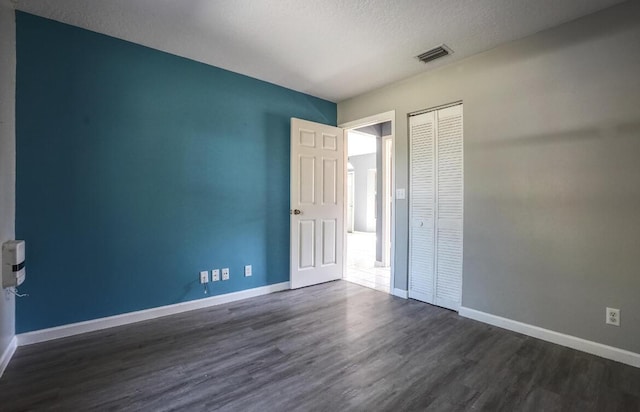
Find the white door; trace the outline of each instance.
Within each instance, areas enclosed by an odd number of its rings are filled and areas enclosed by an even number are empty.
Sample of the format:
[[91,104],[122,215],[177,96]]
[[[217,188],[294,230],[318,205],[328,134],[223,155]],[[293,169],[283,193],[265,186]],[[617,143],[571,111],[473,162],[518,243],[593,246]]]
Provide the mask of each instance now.
[[438,110],[436,114],[437,120],[437,176],[436,185],[437,189],[436,222],[436,269],[435,304],[457,311],[461,305],[462,287],[463,249],[463,133],[462,104],[451,107]]
[[410,117],[411,152],[410,157],[410,220],[409,297],[455,310],[461,306],[463,241],[463,133],[462,104]]
[[292,118],[291,123],[291,177],[290,266],[290,280],[291,288],[298,288],[343,278],[344,186],[345,165],[344,154],[344,131],[340,128]]
[[434,304],[435,227],[435,112],[429,112],[419,115],[410,117],[410,189],[409,268],[409,287],[408,294],[411,298]]

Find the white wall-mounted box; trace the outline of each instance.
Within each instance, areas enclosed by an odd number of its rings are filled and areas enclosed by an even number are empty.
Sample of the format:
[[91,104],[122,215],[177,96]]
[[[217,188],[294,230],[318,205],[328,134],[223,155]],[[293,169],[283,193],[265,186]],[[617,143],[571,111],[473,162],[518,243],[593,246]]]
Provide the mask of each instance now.
[[2,284],[3,288],[16,287],[23,283],[26,277],[25,260],[25,242],[22,240],[11,240],[2,244]]

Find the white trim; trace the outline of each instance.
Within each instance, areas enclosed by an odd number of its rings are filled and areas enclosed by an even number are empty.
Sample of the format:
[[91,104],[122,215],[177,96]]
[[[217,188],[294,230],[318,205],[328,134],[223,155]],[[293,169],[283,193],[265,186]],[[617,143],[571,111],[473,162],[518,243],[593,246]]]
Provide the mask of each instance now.
[[[383,123],[387,121],[391,121],[395,122],[395,110],[386,112],[370,116],[360,119],[344,123],[338,125],[338,127],[345,129],[354,129],[380,123]],[[394,131],[392,127],[392,135]]]
[[394,143],[393,134],[389,135],[381,136],[381,144],[382,168],[381,175],[383,179],[382,188],[382,214],[383,218],[382,229],[382,249],[381,262],[384,267],[391,265],[391,228],[392,226],[391,219],[393,215],[391,212],[391,205],[394,201],[389,201],[392,197],[394,185],[392,179],[394,176],[390,166],[394,166],[395,162],[393,159]]
[[391,155],[392,163],[391,168],[392,180],[390,189],[392,198],[390,215],[391,219],[390,224],[391,236],[390,240],[391,244],[390,259],[389,265],[390,269],[390,288],[395,291],[395,258],[397,241],[396,236],[396,204],[395,191],[397,187],[396,181],[397,177],[396,168],[397,161],[396,156],[396,147],[397,143],[396,136],[396,114],[394,110],[384,114],[389,116],[391,120],[391,138],[392,142],[391,147]]
[[[396,161],[395,157],[396,149],[396,114],[395,110],[385,112],[363,118],[340,124],[338,126],[346,131],[380,123],[391,122],[391,134],[382,137],[390,137],[392,144],[391,156],[392,158],[392,168],[391,172],[394,180],[397,178],[396,169]],[[395,260],[396,234],[396,224],[395,220],[396,212],[396,204],[395,194],[393,194],[393,200],[391,206],[391,220],[390,224],[391,232],[391,249],[389,266],[390,270],[390,290],[395,291]],[[347,231],[344,229],[343,254],[343,279],[346,272],[347,239]],[[348,146],[348,135],[346,132],[344,136],[345,158],[345,170],[344,181],[347,182]],[[395,180],[392,184],[392,193],[396,190]],[[344,215],[346,218],[347,206],[345,201],[344,210]],[[346,183],[344,190],[346,200]]]
[[17,339],[15,335],[9,343],[9,344],[5,349],[0,359],[0,376],[1,378],[12,357],[17,347]]
[[16,336],[19,347],[23,346],[80,334],[138,322],[194,310],[223,304],[290,289],[289,281],[230,293],[196,300],[169,305],[138,311],[102,318],[45,329],[20,334]]
[[408,292],[409,291],[396,288],[393,288],[392,290],[392,294],[397,297],[404,299],[408,299]]
[[595,342],[528,324],[461,306],[458,315],[468,318],[533,337],[588,353],[601,357],[637,367],[640,367],[640,354]]

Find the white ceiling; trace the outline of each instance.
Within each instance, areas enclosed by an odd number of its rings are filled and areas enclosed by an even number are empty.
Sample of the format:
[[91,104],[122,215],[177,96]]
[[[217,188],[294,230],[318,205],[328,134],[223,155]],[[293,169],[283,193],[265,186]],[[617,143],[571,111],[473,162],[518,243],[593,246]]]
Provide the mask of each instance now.
[[[381,86],[455,61],[621,2],[620,0],[300,0],[12,0],[17,9],[165,51],[337,102]],[[442,42],[455,51],[453,55],[428,65],[419,62],[413,57]]]

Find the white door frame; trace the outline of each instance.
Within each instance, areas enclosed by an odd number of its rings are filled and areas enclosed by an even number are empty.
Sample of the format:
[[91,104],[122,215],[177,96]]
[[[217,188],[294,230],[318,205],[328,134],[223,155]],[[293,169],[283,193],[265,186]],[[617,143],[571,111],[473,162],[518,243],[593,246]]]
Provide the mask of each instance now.
[[[390,138],[392,142],[391,157],[394,161],[392,163],[392,175],[395,179],[396,174],[395,147],[395,110],[377,114],[356,120],[340,124],[339,127],[345,129],[344,150],[344,164],[347,165],[348,155],[348,131],[371,125],[382,123],[389,121],[391,122],[391,131]],[[392,196],[393,200],[391,208],[391,214],[392,218],[390,224],[392,242],[390,264],[390,294],[394,294],[395,288],[395,246],[397,242],[395,240],[395,201],[395,196]],[[347,234],[344,229],[343,253],[343,257],[346,257]],[[343,258],[343,274],[346,273],[346,258]],[[346,168],[345,166],[344,182],[346,183],[347,179]],[[347,209],[345,201],[344,215],[346,220]],[[347,185],[344,183],[345,191]],[[383,221],[383,231],[385,226]]]
[[[390,256],[391,246],[391,222],[394,216],[391,214],[392,202],[388,201],[392,198],[393,188],[393,180],[394,176],[390,169],[394,165],[393,156],[393,135],[386,135],[381,137],[382,141],[382,176],[383,180],[382,189],[382,214],[383,218],[382,233],[383,240],[382,245],[383,249],[382,258],[382,262],[385,267],[390,265],[392,261]],[[389,165],[389,159],[391,159],[391,165]]]
[[[354,232],[354,195],[355,175],[355,171],[347,169],[347,195],[346,199],[347,205],[347,213],[346,220],[347,224],[346,226],[347,232]],[[349,188],[348,182],[350,176],[352,180]]]

